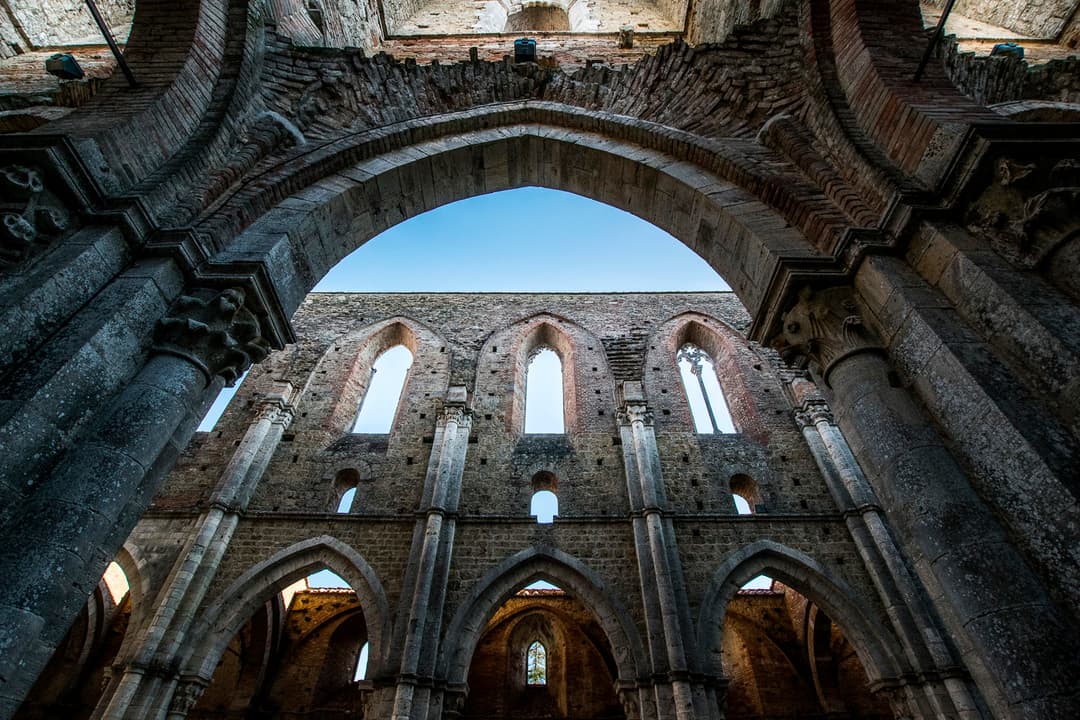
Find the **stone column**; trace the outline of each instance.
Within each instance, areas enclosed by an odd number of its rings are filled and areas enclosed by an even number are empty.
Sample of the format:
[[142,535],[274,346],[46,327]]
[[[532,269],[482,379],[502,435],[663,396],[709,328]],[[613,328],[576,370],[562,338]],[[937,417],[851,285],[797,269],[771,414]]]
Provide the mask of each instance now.
[[833,392],[837,420],[901,544],[909,550],[915,570],[988,703],[1001,717],[1050,719],[1074,716],[1078,690],[1075,683],[1077,635],[978,495],[924,413],[904,389],[893,386],[884,350],[862,321],[854,290],[842,287],[817,292],[803,291],[797,304],[784,315],[780,349],[790,355],[800,354],[810,359]]
[[462,385],[449,388],[445,405],[438,421],[432,453],[428,465],[424,496],[425,515],[414,531],[413,552],[402,598],[397,634],[401,658],[392,714],[393,720],[421,720],[429,716],[428,707],[432,700],[432,681],[438,646],[455,526],[455,519],[472,416],[465,407],[466,391]]
[[889,617],[894,631],[902,645],[907,672],[916,672],[920,682],[902,682],[900,678],[890,678],[900,690],[905,707],[899,709],[898,715],[972,718],[982,717],[968,687],[968,674],[960,666],[928,607],[925,592],[908,570],[906,558],[895,541],[873,490],[855,459],[827,404],[811,381],[795,376],[788,384],[796,405],[796,420],[835,501],[844,516],[847,527]]
[[244,293],[232,288],[222,292],[204,291],[182,296],[157,327],[152,355],[138,375],[103,411],[100,423],[61,458],[51,474],[25,503],[8,527],[7,541],[0,551],[0,567],[7,578],[0,591],[0,718],[11,718],[92,590],[158,488],[161,479],[195,430],[206,396],[220,388],[222,380],[235,379],[250,363],[263,359],[267,350],[257,318],[244,307]]
[[694,697],[684,640],[692,635],[688,608],[685,604],[685,591],[672,522],[665,516],[666,500],[651,412],[647,407],[640,382],[623,382],[623,406],[618,417],[623,443],[623,456],[633,517],[634,532],[654,675],[666,680],[667,689],[657,684],[655,695],[658,718],[675,718],[686,720],[695,716]]
[[210,502],[210,508],[202,514],[194,534],[178,557],[162,594],[157,597],[156,610],[107,705],[99,706],[93,717],[114,720],[163,717],[177,685],[175,671],[177,655],[187,640],[187,634],[214,578],[240,519],[282,436],[291,421],[293,388],[289,383],[275,383],[272,391],[259,396],[256,414],[222,474]]

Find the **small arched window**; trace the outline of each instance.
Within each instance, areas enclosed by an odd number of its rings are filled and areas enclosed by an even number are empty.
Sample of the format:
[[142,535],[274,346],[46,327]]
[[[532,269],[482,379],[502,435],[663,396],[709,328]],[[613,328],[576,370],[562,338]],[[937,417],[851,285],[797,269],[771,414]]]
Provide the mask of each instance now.
[[530,644],[526,652],[526,683],[530,686],[545,686],[547,679],[547,655],[545,646],[538,640]]
[[361,648],[358,655],[353,677],[353,682],[358,682],[366,679],[369,657],[369,643],[365,642]]
[[755,514],[759,502],[756,483],[746,474],[735,474],[730,479],[730,487],[732,494],[732,498],[737,514],[742,515],[751,515]]
[[398,345],[389,349],[379,356],[373,365],[368,385],[360,404],[352,432],[368,434],[387,434],[391,431],[399,402],[403,392],[406,378],[413,361],[413,354],[403,345]]
[[530,515],[535,516],[538,524],[550,524],[558,514],[558,498],[556,494],[549,490],[539,490],[534,493],[530,505]]
[[129,591],[129,583],[125,573],[116,561],[110,563],[107,567],[103,577],[104,582],[115,605],[119,605],[122,599],[126,596]]
[[337,507],[336,512],[340,514],[348,514],[351,510],[355,497],[356,491],[356,487],[353,487],[346,490],[342,495]]
[[565,432],[565,419],[562,363],[557,353],[548,347],[541,347],[530,359],[526,373],[524,433],[530,434],[561,434]]
[[730,433],[735,431],[728,407],[717,377],[713,360],[703,349],[688,343],[679,350],[677,358],[680,371],[696,430],[699,434]]

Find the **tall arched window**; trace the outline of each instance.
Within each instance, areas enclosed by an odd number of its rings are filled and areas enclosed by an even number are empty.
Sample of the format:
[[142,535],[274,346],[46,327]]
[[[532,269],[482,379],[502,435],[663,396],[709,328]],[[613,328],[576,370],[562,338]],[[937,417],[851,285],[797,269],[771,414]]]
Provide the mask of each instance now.
[[542,347],[535,352],[529,361],[526,375],[524,432],[536,434],[561,434],[565,432],[563,378],[561,361],[557,353],[547,347]]
[[727,404],[718,380],[712,358],[701,348],[689,343],[680,348],[677,356],[680,372],[697,432],[702,434],[723,433],[734,433],[735,429],[731,419]]
[[558,515],[558,499],[554,492],[547,490],[540,490],[533,494],[530,506],[530,515],[535,516],[538,524],[548,524],[553,522],[554,517]]
[[357,682],[366,679],[369,656],[369,643],[365,642],[359,652],[352,681]]
[[413,361],[412,353],[403,345],[397,345],[387,350],[375,361],[366,391],[361,401],[352,433],[387,434],[391,430],[396,412],[404,387],[406,378]]
[[527,685],[534,686],[545,686],[547,677],[547,656],[546,649],[542,643],[537,640],[530,644],[526,652],[526,679]]

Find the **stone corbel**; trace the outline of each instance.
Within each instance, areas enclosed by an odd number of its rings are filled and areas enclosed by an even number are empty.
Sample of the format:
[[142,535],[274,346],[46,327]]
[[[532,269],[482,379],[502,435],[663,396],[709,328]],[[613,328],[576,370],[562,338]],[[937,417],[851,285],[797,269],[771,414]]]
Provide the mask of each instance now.
[[218,374],[231,386],[247,368],[265,358],[269,350],[269,344],[262,334],[259,320],[245,305],[245,293],[236,287],[218,292],[202,289],[181,296],[174,304],[167,317],[159,321],[155,329],[153,351],[184,358],[200,369],[206,377],[208,384]]

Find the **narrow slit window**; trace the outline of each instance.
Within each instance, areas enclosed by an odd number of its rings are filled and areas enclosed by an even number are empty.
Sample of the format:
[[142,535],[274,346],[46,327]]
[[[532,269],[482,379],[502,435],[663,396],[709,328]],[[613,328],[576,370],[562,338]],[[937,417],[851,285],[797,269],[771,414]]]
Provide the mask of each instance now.
[[336,512],[340,514],[348,514],[351,510],[356,494],[356,487],[346,489],[340,499],[337,507]]
[[413,354],[403,345],[397,345],[384,352],[374,363],[368,385],[360,404],[352,432],[366,434],[387,434],[391,431],[396,413],[403,391],[408,372],[413,362]]
[[531,434],[561,434],[565,432],[562,364],[558,355],[549,348],[544,347],[535,353],[530,360],[526,374],[524,432]]
[[529,686],[545,686],[547,678],[547,664],[546,649],[540,641],[535,641],[529,645],[526,654],[526,681]]
[[104,582],[115,605],[119,605],[122,599],[126,596],[129,591],[129,583],[126,575],[116,561],[109,563],[103,577]]
[[704,434],[734,433],[735,429],[730,416],[729,410],[717,377],[713,360],[703,349],[687,343],[679,352],[677,358],[681,375],[697,433]]
[[369,656],[369,643],[365,642],[359,652],[356,665],[354,670],[353,681],[358,682],[366,679]]

